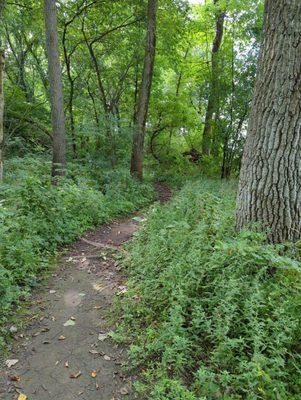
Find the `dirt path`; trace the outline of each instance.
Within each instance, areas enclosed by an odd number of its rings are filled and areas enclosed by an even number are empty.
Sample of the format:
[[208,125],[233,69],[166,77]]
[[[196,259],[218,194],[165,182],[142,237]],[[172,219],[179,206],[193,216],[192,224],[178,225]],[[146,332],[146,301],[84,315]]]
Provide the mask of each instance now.
[[[13,400],[24,394],[28,400],[73,400],[77,399],[88,400],[104,400],[135,399],[131,389],[131,378],[124,375],[122,365],[126,360],[126,350],[115,345],[107,335],[115,328],[107,324],[106,317],[114,296],[124,290],[125,279],[122,275],[114,254],[118,254],[120,246],[131,238],[139,227],[139,222],[131,217],[99,228],[89,232],[70,247],[61,261],[61,265],[49,281],[48,286],[40,289],[31,299],[32,305],[28,313],[29,323],[24,332],[16,332],[15,337],[14,350],[5,360],[19,360],[15,365],[4,369],[0,374],[0,399]],[[170,191],[160,184],[157,189],[160,201],[164,202],[170,198]]]

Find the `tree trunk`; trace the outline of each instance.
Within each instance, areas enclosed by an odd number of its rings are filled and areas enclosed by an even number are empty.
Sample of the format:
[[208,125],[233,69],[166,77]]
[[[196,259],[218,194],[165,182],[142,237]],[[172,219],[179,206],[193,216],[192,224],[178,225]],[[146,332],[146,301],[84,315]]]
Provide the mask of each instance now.
[[53,135],[53,153],[52,176],[55,177],[65,175],[66,163],[66,150],[65,127],[65,122],[63,100],[63,93],[61,75],[61,68],[59,56],[59,52],[57,32],[57,28],[56,5],[55,0],[44,0],[45,25],[46,39],[46,44],[48,60],[48,71],[50,87],[51,111],[51,115]]
[[110,161],[112,168],[115,168],[117,164],[116,145],[116,141],[114,133],[111,126],[112,122],[112,116],[110,113],[108,102],[103,82],[102,80],[100,67],[96,56],[93,47],[93,43],[89,43],[84,33],[84,29],[82,29],[85,39],[90,55],[92,61],[95,69],[96,74],[100,100],[103,106],[104,114],[105,129],[106,135],[110,143]]
[[282,242],[286,240],[300,240],[301,218],[301,73],[300,67],[301,53],[301,0],[266,0],[263,39],[248,130],[248,134],[243,158],[238,195],[237,212],[237,228],[240,229],[248,223],[259,222],[268,232],[268,237],[271,242]]
[[75,123],[73,107],[74,93],[74,84],[75,80],[71,78],[69,81],[70,85],[68,108],[70,120],[70,129],[72,141],[73,157],[75,160],[77,157],[77,145],[76,140]]
[[76,141],[75,122],[73,107],[74,94],[75,84],[76,78],[72,78],[71,57],[73,53],[72,51],[71,54],[68,54],[66,43],[67,39],[66,38],[67,33],[67,29],[69,25],[69,20],[68,23],[65,23],[64,27],[62,40],[63,50],[66,68],[67,76],[69,84],[69,97],[67,106],[69,115],[70,123],[70,130],[72,142],[73,158],[76,159],[77,155],[77,145]]
[[[207,107],[205,119],[205,123],[203,132],[202,147],[202,151],[203,155],[210,155],[211,151],[213,120],[214,113],[216,109],[216,104],[218,92],[218,77],[219,71],[218,55],[221,45],[223,37],[224,28],[225,12],[218,10],[216,17],[216,24],[215,37],[213,43],[212,49],[211,72],[211,80],[209,97]],[[214,0],[214,4],[218,7],[219,0]]]
[[5,55],[4,50],[0,50],[0,181],[1,183],[3,179],[3,175],[4,143],[4,89],[3,85],[4,79],[4,75]]
[[158,5],[157,0],[148,0],[148,22],[146,43],[144,63],[143,73],[140,91],[138,101],[137,112],[135,118],[132,153],[131,164],[131,172],[132,176],[140,180],[143,180],[143,159],[144,147],[145,129],[149,105],[154,65],[156,46],[156,19]]

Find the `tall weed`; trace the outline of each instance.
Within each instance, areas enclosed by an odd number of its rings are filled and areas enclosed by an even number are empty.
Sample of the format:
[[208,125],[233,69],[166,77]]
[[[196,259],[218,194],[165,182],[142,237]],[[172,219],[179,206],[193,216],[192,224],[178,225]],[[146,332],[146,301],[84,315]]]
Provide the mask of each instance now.
[[130,249],[130,256],[126,263],[129,276],[129,289],[120,305],[123,319],[115,338],[131,340],[131,365],[142,368],[141,381],[136,388],[153,400],[240,399],[300,399],[301,387],[300,373],[301,367],[301,271],[295,246],[289,245],[275,246],[266,244],[265,235],[248,229],[238,233],[234,229],[235,192],[231,186],[204,180],[186,186],[169,205],[153,208],[144,227]]

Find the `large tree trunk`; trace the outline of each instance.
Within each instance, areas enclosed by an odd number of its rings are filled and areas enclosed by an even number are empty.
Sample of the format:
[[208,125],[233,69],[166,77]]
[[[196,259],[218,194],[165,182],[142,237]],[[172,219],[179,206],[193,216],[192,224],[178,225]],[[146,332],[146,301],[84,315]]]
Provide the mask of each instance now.
[[247,137],[242,165],[237,206],[237,228],[241,228],[250,222],[258,222],[268,230],[268,237],[271,242],[278,242],[300,239],[301,219],[301,72],[300,62],[301,58],[301,0],[266,0],[263,40]]
[[[211,151],[212,138],[213,118],[216,109],[218,90],[218,81],[219,69],[218,54],[222,43],[224,28],[225,12],[218,10],[216,16],[216,23],[215,36],[212,47],[211,64],[211,76],[210,91],[208,100],[203,133],[202,146],[202,153],[205,155],[210,155]],[[219,0],[215,0],[213,1],[216,6],[220,5],[219,4]]]
[[53,135],[53,154],[52,175],[53,177],[65,175],[66,166],[66,150],[65,127],[65,122],[63,100],[63,93],[61,75],[61,68],[59,56],[59,52],[57,32],[57,26],[56,7],[55,0],[44,0],[44,4],[46,40],[46,44],[48,60],[48,71],[50,86],[51,110],[51,115]]
[[143,73],[141,86],[138,101],[137,112],[135,118],[131,164],[131,175],[142,181],[143,177],[143,161],[145,130],[149,104],[153,74],[156,46],[156,19],[158,5],[157,0],[148,0],[148,19],[147,36],[145,53]]
[[5,57],[4,50],[0,49],[0,182],[2,182],[3,178],[3,174],[4,142],[4,89],[3,85],[4,79],[4,73]]

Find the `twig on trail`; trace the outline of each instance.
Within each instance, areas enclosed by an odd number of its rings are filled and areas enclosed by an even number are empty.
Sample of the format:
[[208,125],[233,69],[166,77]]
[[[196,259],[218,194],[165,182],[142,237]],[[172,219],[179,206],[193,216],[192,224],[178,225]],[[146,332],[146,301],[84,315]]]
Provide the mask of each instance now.
[[122,247],[116,245],[112,245],[101,243],[93,242],[88,240],[84,238],[82,238],[80,239],[86,243],[98,248],[103,248],[107,249],[116,250],[120,251],[125,252],[125,250],[121,248]]
[[105,248],[113,250],[117,250],[120,248],[117,246],[107,244],[99,243],[90,241],[84,238],[82,238],[80,239],[86,243],[98,248]]

